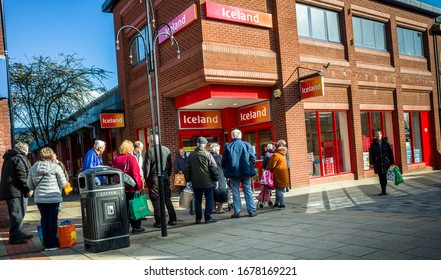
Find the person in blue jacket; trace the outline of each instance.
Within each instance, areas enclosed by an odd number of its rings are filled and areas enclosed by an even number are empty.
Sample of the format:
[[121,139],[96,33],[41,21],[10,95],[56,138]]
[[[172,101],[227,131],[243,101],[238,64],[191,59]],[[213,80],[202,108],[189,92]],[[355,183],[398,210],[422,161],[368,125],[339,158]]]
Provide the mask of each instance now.
[[[96,140],[94,144],[94,147],[89,150],[85,155],[83,161],[83,165],[82,170],[84,171],[92,167],[103,165],[102,155],[104,152],[106,147],[106,143],[104,141],[100,140]],[[95,184],[99,185],[104,184],[104,178],[96,178]]]
[[222,167],[224,171],[224,175],[226,178],[230,178],[232,184],[233,202],[234,213],[230,216],[233,218],[239,218],[241,210],[241,199],[239,189],[240,182],[241,183],[246,203],[247,211],[250,218],[256,216],[256,206],[251,188],[251,183],[252,177],[256,175],[254,165],[256,161],[256,157],[251,144],[242,140],[242,132],[238,129],[234,129],[231,133],[233,140],[225,146],[222,158]]

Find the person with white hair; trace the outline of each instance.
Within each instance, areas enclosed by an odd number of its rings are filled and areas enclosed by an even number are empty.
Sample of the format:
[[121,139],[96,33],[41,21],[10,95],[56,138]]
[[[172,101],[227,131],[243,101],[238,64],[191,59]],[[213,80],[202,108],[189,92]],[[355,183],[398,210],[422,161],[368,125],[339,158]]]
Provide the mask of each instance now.
[[251,177],[256,176],[256,171],[254,167],[256,160],[256,156],[252,147],[251,144],[242,140],[242,132],[238,129],[234,129],[231,133],[233,140],[225,146],[224,152],[222,158],[222,169],[223,167],[225,177],[230,178],[232,184],[233,202],[234,213],[230,216],[233,218],[239,218],[242,206],[241,205],[241,199],[239,189],[240,182],[241,183],[246,203],[247,211],[250,218],[256,216],[256,206],[251,188]]
[[[104,152],[106,147],[106,143],[104,141],[100,140],[96,140],[93,147],[84,155],[82,170],[84,171],[92,167],[98,166],[103,164],[102,156]],[[104,178],[95,178],[95,183],[98,185],[104,184]]]
[[3,156],[4,161],[2,168],[0,190],[0,200],[5,200],[8,207],[10,225],[9,226],[9,244],[24,244],[34,236],[27,233],[23,230],[23,220],[27,210],[28,202],[28,197],[32,197],[33,191],[27,186],[27,178],[31,164],[26,156],[28,153],[28,144],[22,142],[18,142],[13,149],[7,150]]

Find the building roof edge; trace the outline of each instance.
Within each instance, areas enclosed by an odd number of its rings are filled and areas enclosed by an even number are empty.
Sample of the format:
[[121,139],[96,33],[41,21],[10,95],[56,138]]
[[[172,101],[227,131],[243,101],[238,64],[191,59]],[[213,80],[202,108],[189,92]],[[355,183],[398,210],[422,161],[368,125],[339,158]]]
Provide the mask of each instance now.
[[441,16],[441,8],[436,7],[416,0],[376,0],[376,1],[385,3],[403,8],[405,8],[411,11],[431,16],[435,18]]

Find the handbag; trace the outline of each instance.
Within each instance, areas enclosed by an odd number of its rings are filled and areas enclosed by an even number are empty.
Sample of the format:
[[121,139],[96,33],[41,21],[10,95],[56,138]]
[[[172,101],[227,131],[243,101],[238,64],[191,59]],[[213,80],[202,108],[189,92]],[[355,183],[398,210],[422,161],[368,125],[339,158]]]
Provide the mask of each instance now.
[[399,167],[397,166],[396,165],[393,169],[395,174],[395,185],[397,186],[405,181],[404,180],[404,179],[401,172],[400,171]]
[[175,174],[174,181],[174,186],[184,186],[188,185],[186,184],[185,175],[183,174],[181,174],[177,173],[179,174]]
[[148,206],[147,199],[146,195],[139,195],[141,194],[137,191],[136,191],[133,199],[129,201],[129,218],[133,220],[138,220],[150,214],[150,210]]
[[75,245],[76,243],[76,228],[75,224],[70,224],[66,225],[62,225],[58,226],[57,231],[58,235],[59,247],[62,248],[69,248]]
[[395,174],[394,167],[390,167],[392,168],[389,168],[386,175],[387,179],[387,181],[389,181],[394,182],[395,180]]
[[134,189],[136,186],[136,181],[129,175],[126,172],[128,164],[128,160],[129,156],[127,156],[126,162],[124,166],[123,172],[123,177],[124,187],[128,189]]
[[273,173],[272,173],[268,170],[264,170],[260,181],[260,184],[266,185],[270,188],[272,189],[274,188]]

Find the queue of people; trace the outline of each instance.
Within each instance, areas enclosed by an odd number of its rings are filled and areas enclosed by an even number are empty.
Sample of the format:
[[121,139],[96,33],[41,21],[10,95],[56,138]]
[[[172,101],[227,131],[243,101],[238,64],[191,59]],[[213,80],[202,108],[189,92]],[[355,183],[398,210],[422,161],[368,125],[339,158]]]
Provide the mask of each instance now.
[[[171,151],[163,145],[160,150],[158,136],[152,135],[148,138],[148,147],[145,153],[143,142],[124,140],[119,147],[119,155],[114,158],[113,167],[119,169],[132,177],[136,183],[136,188],[125,190],[127,208],[136,191],[142,192],[145,190],[153,206],[154,227],[161,228],[159,188],[160,178],[164,187],[165,203],[168,214],[168,225],[175,226],[178,220],[171,199],[170,179],[173,166],[176,174],[184,174],[187,182],[191,183],[194,192],[195,208],[195,224],[201,224],[203,217],[206,224],[217,222],[212,215],[224,213],[223,206],[227,199],[227,180],[232,185],[233,211],[231,218],[241,218],[242,204],[239,190],[240,186],[244,193],[247,215],[252,218],[257,215],[251,184],[252,177],[256,175],[255,165],[256,157],[250,143],[242,140],[242,132],[235,128],[231,134],[233,140],[225,146],[223,155],[220,154],[220,146],[216,143],[211,143],[210,152],[205,149],[209,141],[204,137],[198,137],[196,149],[188,154],[181,147],[173,163]],[[9,244],[24,244],[34,237],[23,230],[23,220],[26,213],[29,197],[33,196],[41,215],[43,238],[47,250],[55,250],[57,245],[57,231],[58,213],[61,207],[63,189],[70,181],[65,167],[51,148],[45,147],[40,150],[40,160],[31,166],[26,156],[28,152],[28,145],[20,142],[12,149],[7,151],[3,156],[4,161],[0,186],[0,200],[7,200],[10,221]],[[268,144],[264,159],[264,168],[273,172],[276,191],[276,200],[275,207],[284,208],[284,193],[289,184],[286,142],[280,139],[275,149],[272,144]],[[82,171],[104,164],[102,156],[106,148],[106,142],[96,139],[92,148],[84,155]],[[133,235],[146,231],[140,224],[146,217],[137,220],[128,219]],[[100,185],[105,184],[104,178],[97,177],[95,184]],[[203,196],[205,200],[205,210],[202,214]],[[158,160],[160,163],[157,170]]]

